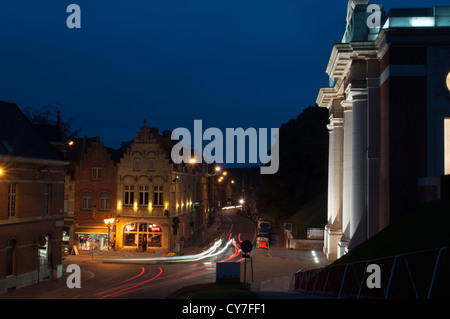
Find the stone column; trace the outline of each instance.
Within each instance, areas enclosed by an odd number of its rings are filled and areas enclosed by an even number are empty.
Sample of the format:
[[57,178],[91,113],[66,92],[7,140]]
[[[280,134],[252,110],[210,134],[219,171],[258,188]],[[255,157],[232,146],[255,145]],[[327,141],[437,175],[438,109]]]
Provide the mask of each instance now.
[[346,100],[340,102],[344,110],[343,145],[343,163],[342,192],[343,190],[342,199],[342,232],[343,232],[338,244],[338,258],[342,257],[345,253],[347,247],[350,240],[350,215],[352,191],[351,189],[352,171],[352,145],[353,113],[352,108],[353,104],[352,101]]
[[327,223],[324,230],[324,243],[323,252],[328,259],[330,248],[330,230],[332,222],[333,208],[333,203],[334,203],[332,199],[334,195],[333,194],[333,182],[332,182],[334,174],[333,168],[334,154],[334,132],[333,130],[334,126],[332,123],[332,119],[330,119],[330,123],[327,127],[329,131],[329,156],[328,175],[327,212]]
[[328,260],[334,260],[338,258],[338,242],[342,234],[342,178],[343,170],[342,166],[343,162],[343,119],[333,117],[329,126],[330,132],[329,180],[328,181],[328,223],[325,230],[326,241],[324,251]]
[[367,89],[352,89],[351,95],[353,100],[353,121],[352,144],[352,178],[351,189],[352,193],[350,217],[350,242],[348,248],[349,250],[355,247],[367,239],[367,205],[366,190],[367,186],[366,182],[367,178],[366,176],[367,140]]

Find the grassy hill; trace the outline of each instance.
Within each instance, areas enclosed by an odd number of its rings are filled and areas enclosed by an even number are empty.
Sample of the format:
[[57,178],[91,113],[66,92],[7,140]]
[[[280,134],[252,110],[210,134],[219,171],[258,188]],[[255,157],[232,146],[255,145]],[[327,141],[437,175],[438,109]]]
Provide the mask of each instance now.
[[322,228],[326,225],[327,211],[327,194],[326,192],[317,196],[303,206],[293,214],[287,218],[286,218],[285,222],[293,223],[293,234],[295,238],[302,239],[306,239],[307,232],[307,228]]
[[390,256],[394,256],[403,253],[408,253],[450,246],[450,232],[448,228],[450,224],[450,201],[439,200],[424,204],[405,216],[400,220],[381,231],[368,240],[356,247],[347,254],[333,263],[340,264],[351,262],[367,260]]

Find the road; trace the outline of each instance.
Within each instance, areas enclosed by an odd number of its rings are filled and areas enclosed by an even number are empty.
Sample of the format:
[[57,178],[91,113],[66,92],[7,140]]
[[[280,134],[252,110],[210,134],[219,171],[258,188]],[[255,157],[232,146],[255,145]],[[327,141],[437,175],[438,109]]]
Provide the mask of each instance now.
[[[238,215],[235,210],[223,211],[222,222],[212,238],[209,245],[199,247],[208,252],[217,240],[224,240],[213,254],[198,256],[197,260],[180,260],[176,262],[158,261],[145,259],[137,260],[130,257],[120,260],[108,260],[104,257],[95,259],[87,256],[69,256],[63,261],[64,269],[63,277],[23,288],[11,293],[0,295],[0,299],[116,299],[160,299],[168,297],[181,288],[186,286],[205,283],[213,283],[216,279],[216,263],[223,262],[241,262],[241,281],[244,281],[244,264],[239,243],[244,240],[254,241],[256,234],[256,227],[254,223],[247,219]],[[287,292],[292,275],[298,270],[304,268],[308,269],[324,266],[326,261],[321,252],[315,251],[319,256],[319,263],[313,261],[312,250],[288,250],[283,247],[283,241],[280,230],[274,228],[271,250],[255,248],[252,253],[253,269],[253,277],[261,291],[278,292]],[[81,270],[81,288],[67,288],[66,280],[69,275],[65,270],[69,264],[77,264]],[[246,279],[249,283],[252,277],[250,264],[248,259]],[[184,257],[199,253],[198,246],[196,251],[186,252]],[[228,243],[231,238],[235,239],[235,244]]]
[[[205,257],[199,260],[170,262],[165,261],[133,260],[110,261],[106,262],[101,258],[92,259],[87,256],[70,256],[63,261],[65,275],[61,278],[23,288],[11,293],[0,296],[7,299],[12,298],[90,299],[109,299],[113,298],[148,299],[164,298],[185,286],[189,285],[215,282],[215,264],[219,262],[227,262],[243,260],[238,248],[239,240],[248,239],[252,241],[255,237],[256,227],[252,222],[236,214],[235,210],[223,211],[222,223],[217,230],[210,246],[203,247],[204,251],[212,247],[212,243],[218,240],[224,240],[218,249],[219,254]],[[77,264],[81,270],[81,288],[68,288],[66,282],[68,275],[65,271],[69,264]],[[236,244],[227,242],[234,237]]]

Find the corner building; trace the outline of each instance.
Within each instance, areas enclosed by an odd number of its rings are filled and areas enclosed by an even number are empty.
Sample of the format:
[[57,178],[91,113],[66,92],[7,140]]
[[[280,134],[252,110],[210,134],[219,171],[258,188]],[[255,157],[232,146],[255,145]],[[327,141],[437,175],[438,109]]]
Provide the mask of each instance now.
[[30,122],[15,104],[0,101],[0,111],[2,115],[0,119],[0,294],[17,289],[55,277],[61,277],[63,268],[61,251],[62,245],[64,190],[64,175],[65,167],[68,163],[64,161],[62,155]]
[[335,260],[424,202],[436,199],[449,198],[447,176],[450,172],[450,7],[441,7],[421,9],[391,9],[388,13],[381,11],[379,27],[369,28],[367,21],[372,12],[368,12],[369,0],[350,0],[348,6],[347,25],[342,42],[334,45],[326,71],[329,76],[330,85],[320,89],[317,100],[319,106],[328,108],[330,117],[328,201],[328,221],[325,228],[324,251],[328,260]]
[[[169,134],[159,135],[157,128],[149,128],[144,120],[144,125],[136,137],[129,143],[123,143],[124,152],[118,164],[117,203],[116,221],[114,227],[115,245],[117,249],[173,251],[179,249],[183,242],[190,240],[195,224],[194,196],[196,184],[196,177],[188,171],[186,165],[172,164],[171,157],[172,142]],[[142,245],[146,241],[146,247]]]

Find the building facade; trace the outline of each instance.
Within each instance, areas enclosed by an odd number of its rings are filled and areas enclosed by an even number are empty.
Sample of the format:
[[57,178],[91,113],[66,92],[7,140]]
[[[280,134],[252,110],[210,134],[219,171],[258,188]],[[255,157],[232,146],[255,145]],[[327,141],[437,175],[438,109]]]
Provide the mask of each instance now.
[[63,161],[61,153],[44,138],[28,120],[15,104],[0,102],[1,115],[0,120],[0,293],[6,292],[26,286],[54,276],[58,277],[62,275],[62,258],[61,254],[62,244],[63,216],[64,182],[64,170],[67,163]]
[[[448,84],[450,73],[450,7],[422,9],[392,9],[387,13],[380,11],[379,16],[375,17],[368,0],[351,1],[348,6],[347,26],[342,42],[334,45],[326,71],[330,79],[330,86],[321,88],[317,100],[318,106],[329,108],[330,120],[328,203],[328,222],[325,228],[324,252],[329,260],[336,259],[400,218],[423,202],[444,197],[447,182],[444,176],[450,172],[445,163],[450,163],[450,88]],[[374,16],[380,23],[377,28],[370,24]]]
[[126,147],[118,165],[117,200],[117,213],[115,223],[115,242],[117,249],[157,250],[168,251],[179,250],[182,243],[189,242],[202,220],[195,212],[195,197],[201,178],[192,172],[188,164],[173,164],[171,160],[172,142],[168,134],[160,135],[157,128],[149,128],[144,120],[144,125],[136,137]]
[[98,137],[86,138],[71,139],[71,144],[68,148],[66,157],[71,163],[68,168],[65,180],[65,222],[64,237],[70,250],[73,245],[77,246],[78,250],[87,250],[96,249],[103,250],[110,249],[111,235],[111,228],[105,223],[105,219],[116,219],[117,187],[117,162],[120,156],[116,150],[105,147]]

